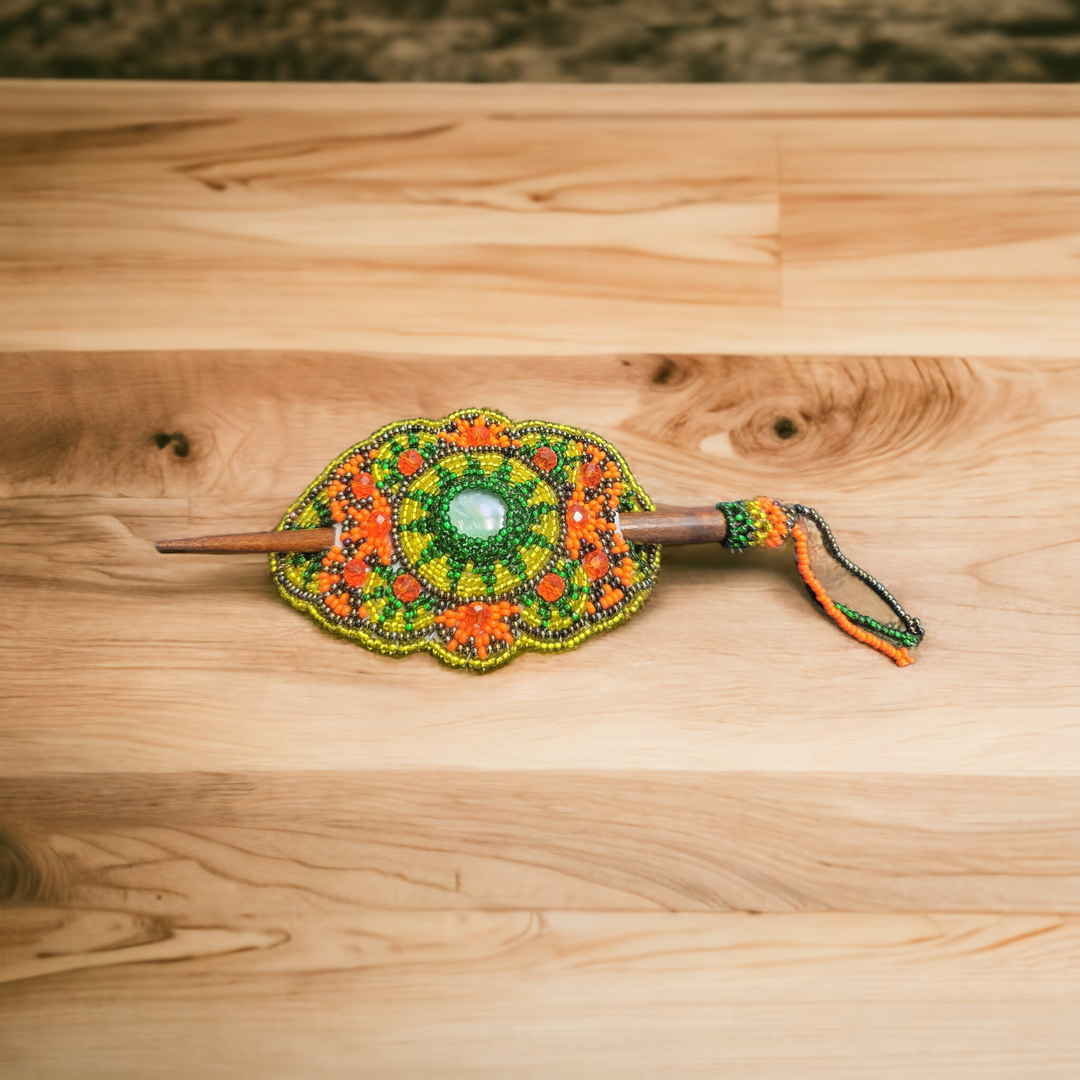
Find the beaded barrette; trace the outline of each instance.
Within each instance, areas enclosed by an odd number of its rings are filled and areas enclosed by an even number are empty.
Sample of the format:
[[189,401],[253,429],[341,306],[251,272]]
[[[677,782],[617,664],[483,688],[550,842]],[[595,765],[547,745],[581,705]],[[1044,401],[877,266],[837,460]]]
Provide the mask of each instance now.
[[271,573],[283,598],[327,629],[389,656],[426,650],[449,665],[484,671],[500,666],[525,649],[553,652],[571,648],[629,618],[647,599],[659,568],[660,545],[717,541],[732,552],[793,541],[798,570],[816,604],[847,633],[904,666],[925,632],[883,585],[842,555],[827,524],[814,509],[763,497],[717,504],[714,510],[657,512],[618,451],[599,436],[567,426],[537,421],[516,423],[495,410],[466,409],[437,422],[419,418],[388,425],[334,459],[291,507],[275,532],[163,541],[156,546],[161,552],[270,552]]

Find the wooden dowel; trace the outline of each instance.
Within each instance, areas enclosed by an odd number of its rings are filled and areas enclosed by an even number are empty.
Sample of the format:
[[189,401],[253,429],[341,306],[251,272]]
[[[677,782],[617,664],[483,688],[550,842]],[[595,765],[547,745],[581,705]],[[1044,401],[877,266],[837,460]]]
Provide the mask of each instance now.
[[625,539],[641,544],[683,545],[719,542],[725,538],[727,531],[726,515],[715,509],[670,509],[659,511],[621,514],[619,518],[620,530]]
[[[620,515],[620,529],[625,539],[640,544],[682,545],[718,542],[726,536],[726,520],[722,512],[715,510],[672,509],[652,512],[626,513]],[[154,546],[162,553],[191,553],[224,554],[284,552],[315,553],[328,549],[334,542],[334,527],[221,535],[161,541]]]
[[193,553],[226,554],[285,552],[316,553],[330,548],[334,544],[335,531],[333,527],[221,535],[161,541],[155,545],[158,551],[164,553]]

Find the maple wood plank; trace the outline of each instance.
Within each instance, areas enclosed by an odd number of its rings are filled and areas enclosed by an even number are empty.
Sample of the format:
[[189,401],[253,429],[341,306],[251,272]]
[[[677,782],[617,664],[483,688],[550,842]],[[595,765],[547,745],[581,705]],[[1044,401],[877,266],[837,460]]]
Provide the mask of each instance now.
[[165,935],[160,924],[113,911],[13,910],[2,917],[20,936],[7,963],[12,973],[41,976],[0,984],[0,1003],[12,1024],[0,1058],[15,1075],[142,1077],[151,1061],[155,1077],[354,1076],[457,1078],[602,1074],[616,1064],[619,1076],[791,1077],[838,1078],[935,1076],[976,1080],[1030,1077],[1034,1060],[1040,1077],[1072,1078],[1080,1046],[1075,1021],[1080,920],[1047,915],[829,914],[776,915],[580,912],[360,912],[288,889],[275,891],[273,916],[239,916],[233,929],[181,928]]
[[1080,912],[1080,792],[1074,778],[882,775],[862,778],[835,773],[580,770],[547,768],[528,771],[386,770],[378,772],[174,773],[54,775],[0,780],[0,812],[9,827],[0,855],[13,868],[9,892],[22,901],[129,910],[180,925],[207,927],[229,924],[236,904],[258,911],[264,889],[297,889],[357,908],[437,909],[752,910]]
[[[0,717],[9,768],[30,771],[345,768],[675,768],[1029,775],[1076,775],[1075,544],[1066,526],[1080,501],[1076,365],[1063,362],[941,359],[650,357],[470,359],[347,355],[154,353],[7,358],[0,375],[0,424],[8,433],[0,522],[4,562],[8,714]],[[591,426],[619,446],[654,500],[687,506],[764,492],[819,507],[852,557],[882,578],[929,630],[915,666],[899,672],[815,615],[785,550],[733,556],[715,546],[667,552],[653,598],[628,625],[563,656],[522,656],[492,679],[464,677],[423,655],[388,661],[330,637],[279,601],[262,557],[162,556],[152,541],[175,536],[270,528],[326,462],[393,416],[440,415],[478,398],[521,418],[548,402],[565,422]],[[316,385],[334,371],[333,423]],[[154,437],[182,432],[186,456]],[[781,439],[774,425],[794,416],[795,435]]]
[[1075,87],[818,87],[484,88],[25,84],[4,84],[6,106],[0,116],[1,197],[10,208],[0,290],[11,313],[0,332],[0,347],[70,349],[283,347],[474,353],[649,351],[908,353],[1071,357],[1080,345],[1074,298],[1080,288],[1077,123],[1080,99]]
[[[1080,186],[1077,87],[351,87],[4,82],[0,97],[0,1074],[17,1078],[396,1077],[1070,1078],[1076,1075],[1080,882],[1076,520],[1080,520]],[[563,656],[528,655],[481,679],[418,656],[390,661],[331,637],[278,600],[263,557],[160,556],[152,542],[177,535],[269,529],[328,460],[388,421],[475,405],[586,427],[613,441],[657,503],[690,506],[764,493],[818,507],[851,557],[884,580],[929,630],[914,667],[898,670],[815,615],[785,551],[732,556],[715,546],[667,550],[652,599],[627,625]]]

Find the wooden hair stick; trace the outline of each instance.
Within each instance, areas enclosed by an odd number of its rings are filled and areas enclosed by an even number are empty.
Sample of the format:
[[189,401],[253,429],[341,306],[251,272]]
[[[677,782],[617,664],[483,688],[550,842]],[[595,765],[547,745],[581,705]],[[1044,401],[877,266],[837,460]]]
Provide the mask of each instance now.
[[462,409],[440,420],[421,418],[390,423],[333,459],[290,508],[276,531],[170,540],[157,543],[160,553],[269,553],[270,572],[282,598],[326,628],[382,655],[398,656],[426,650],[445,663],[479,672],[497,668],[525,649],[549,653],[575,647],[600,631],[618,626],[641,607],[651,591],[664,546],[717,542],[732,552],[792,543],[799,573],[820,609],[848,634],[906,667],[924,632],[883,585],[844,556],[822,516],[810,507],[762,497],[717,503],[713,509],[655,508],[617,449],[595,433],[544,421],[517,422],[490,409]]
[[[248,553],[318,553],[334,546],[336,530],[332,527],[314,528],[207,536],[160,541],[155,545],[158,551],[164,553],[241,554]],[[672,509],[663,511],[629,512],[619,515],[619,528],[625,540],[644,545],[683,545],[721,542],[727,534],[726,516],[719,510]]]

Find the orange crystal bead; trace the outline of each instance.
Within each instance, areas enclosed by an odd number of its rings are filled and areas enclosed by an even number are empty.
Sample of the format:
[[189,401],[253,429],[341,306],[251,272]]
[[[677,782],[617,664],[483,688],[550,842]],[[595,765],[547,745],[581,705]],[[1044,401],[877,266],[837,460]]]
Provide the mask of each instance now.
[[397,466],[402,475],[409,476],[418,471],[424,465],[424,458],[416,449],[408,449],[401,454],[397,461]]
[[476,423],[468,427],[466,434],[466,441],[469,446],[476,446],[489,445],[492,441],[491,433],[489,429],[485,424],[480,423]]
[[346,564],[343,570],[343,576],[346,584],[351,588],[358,588],[363,586],[369,574],[369,569],[366,563],[360,560],[355,559],[351,559]]
[[473,628],[478,631],[482,631],[487,628],[491,620],[491,609],[490,605],[481,602],[477,602],[467,606],[467,615],[472,621]]
[[392,523],[390,513],[383,510],[378,510],[371,513],[367,519],[366,524],[366,532],[368,537],[381,537],[386,535],[390,531]]
[[398,576],[395,580],[392,587],[395,597],[399,600],[406,603],[414,601],[420,595],[421,587],[417,579],[410,574],[405,573]]
[[544,601],[553,602],[561,597],[565,589],[565,582],[561,576],[553,573],[548,573],[538,582],[537,591]]
[[583,485],[588,488],[594,488],[598,486],[602,480],[603,474],[601,467],[595,462],[588,462],[580,469],[580,478]]
[[352,480],[351,487],[353,494],[358,498],[366,498],[372,495],[375,489],[372,474],[363,471]]
[[533,457],[533,463],[541,470],[546,473],[550,472],[558,465],[558,458],[556,454],[550,447],[542,446],[536,452]]
[[610,562],[608,557],[604,551],[596,549],[587,554],[583,560],[583,564],[586,574],[592,579],[597,579],[605,575],[608,571],[610,567]]

